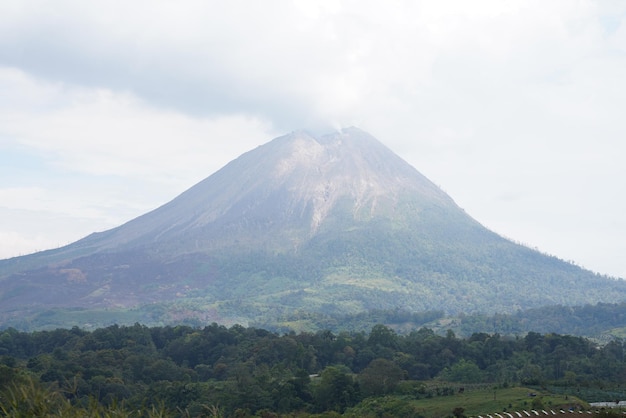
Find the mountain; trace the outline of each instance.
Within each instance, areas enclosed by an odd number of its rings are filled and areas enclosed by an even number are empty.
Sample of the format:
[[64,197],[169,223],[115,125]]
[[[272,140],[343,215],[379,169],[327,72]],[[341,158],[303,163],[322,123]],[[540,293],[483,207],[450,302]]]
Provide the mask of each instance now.
[[0,261],[0,325],[39,323],[137,320],[154,323],[189,319],[246,324],[261,320],[283,320],[317,314],[351,314],[372,309],[439,310],[449,313],[504,312],[555,304],[568,305],[602,302],[617,302],[626,299],[626,284],[621,280],[608,279],[502,238],[473,220],[444,192],[372,136],[354,127],[319,137],[300,131],[283,136],[244,154],[165,205],[116,228],[92,235],[62,248]]

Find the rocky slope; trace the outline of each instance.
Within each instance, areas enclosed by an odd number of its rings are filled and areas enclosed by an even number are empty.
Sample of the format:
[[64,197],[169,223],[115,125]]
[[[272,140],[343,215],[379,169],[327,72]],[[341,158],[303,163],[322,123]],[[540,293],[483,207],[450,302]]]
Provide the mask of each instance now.
[[201,321],[243,322],[309,312],[350,313],[371,309],[443,310],[447,312],[504,312],[559,303],[564,305],[621,301],[626,294],[625,283],[596,275],[572,265],[510,242],[486,229],[459,208],[449,196],[370,135],[354,127],[318,138],[299,131],[276,139],[245,154],[168,203],[117,228],[89,236],[66,247],[0,262],[0,320],[9,325],[18,318],[33,318],[51,308],[80,309],[90,312],[117,311],[122,321],[130,308],[156,322],[193,317]]

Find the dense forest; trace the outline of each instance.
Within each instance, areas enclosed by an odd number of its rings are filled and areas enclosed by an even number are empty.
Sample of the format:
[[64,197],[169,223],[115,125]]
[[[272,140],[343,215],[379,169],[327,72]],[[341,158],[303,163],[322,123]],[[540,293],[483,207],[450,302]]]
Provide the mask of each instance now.
[[[337,333],[344,331],[355,332],[368,332],[375,324],[385,324],[402,333],[425,327],[441,332],[451,329],[459,336],[468,337],[475,333],[485,333],[505,335],[523,335],[528,332],[553,333],[583,336],[606,342],[615,337],[626,338],[626,302],[616,303],[599,303],[594,305],[572,306],[555,305],[516,311],[512,313],[483,314],[479,313],[450,316],[439,310],[414,312],[403,309],[374,309],[352,314],[339,314],[332,312],[319,312],[299,311],[286,313],[267,310],[253,321],[248,322],[248,326],[265,329],[276,333],[331,331]],[[68,328],[63,324],[81,324],[86,329],[104,328],[114,324],[125,325],[141,323],[147,326],[184,325],[200,327],[212,322],[222,322],[217,318],[207,318],[203,320],[185,317],[189,310],[204,308],[206,311],[206,305],[188,303],[185,307],[168,306],[170,321],[156,321],[164,315],[165,307],[155,305],[126,311],[127,317],[110,310],[50,309],[35,316],[22,316],[1,324],[5,328],[12,327],[22,331],[35,331]]]
[[283,333],[291,331],[294,326],[306,327],[310,330],[329,329],[335,332],[343,330],[368,332],[374,325],[382,323],[401,331],[424,327],[444,332],[450,328],[459,336],[468,337],[476,333],[485,333],[505,335],[523,335],[531,331],[543,333],[555,333],[589,337],[599,340],[607,341],[615,337],[622,338],[626,337],[626,302],[620,303],[599,303],[594,305],[572,306],[555,305],[518,311],[510,314],[460,314],[456,316],[446,316],[443,311],[410,312],[402,309],[384,310],[375,310],[347,315],[328,315],[309,313],[300,313],[288,315],[279,321],[267,322],[257,321],[253,326]]
[[[581,337],[531,332],[522,337],[505,337],[498,334],[476,333],[467,338],[459,338],[450,330],[442,336],[425,327],[403,335],[384,325],[374,325],[370,332],[330,332],[276,334],[262,329],[237,326],[229,328],[215,324],[202,328],[186,326],[147,327],[137,324],[133,326],[112,326],[89,332],[78,328],[27,333],[9,329],[0,332],[0,416],[40,416],[32,410],[40,407],[36,399],[64,413],[50,416],[72,416],[69,411],[83,411],[87,415],[111,416],[97,411],[134,411],[135,416],[309,416],[316,413],[322,416],[421,416],[419,401],[454,395],[462,391],[483,390],[494,391],[519,386],[568,395],[587,402],[626,399],[624,344],[616,340],[601,346]],[[543,406],[541,396],[528,400],[528,408]],[[514,406],[509,403],[499,406],[501,411]]]

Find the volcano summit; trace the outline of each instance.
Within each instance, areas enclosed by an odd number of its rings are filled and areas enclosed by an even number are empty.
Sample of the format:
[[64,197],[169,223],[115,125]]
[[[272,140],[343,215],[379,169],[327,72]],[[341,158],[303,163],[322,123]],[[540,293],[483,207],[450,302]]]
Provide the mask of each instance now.
[[373,309],[440,310],[450,313],[469,312],[510,312],[524,308],[558,304],[567,305],[623,301],[626,297],[625,282],[606,278],[502,238],[473,220],[444,192],[372,136],[354,127],[317,138],[301,131],[283,136],[244,154],[165,205],[116,228],[91,235],[65,247],[0,261],[0,325],[13,325],[42,318],[60,310],[89,314],[106,312],[111,320],[159,323],[184,319],[248,324],[260,317],[275,318],[295,312],[354,313]]

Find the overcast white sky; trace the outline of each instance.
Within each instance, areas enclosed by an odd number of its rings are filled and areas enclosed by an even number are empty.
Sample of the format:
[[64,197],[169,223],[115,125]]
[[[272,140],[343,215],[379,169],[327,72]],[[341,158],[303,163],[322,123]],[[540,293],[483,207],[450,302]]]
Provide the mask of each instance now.
[[163,204],[247,150],[298,128],[321,132],[352,125],[367,130],[450,194],[462,208],[484,225],[505,236],[604,274],[626,278],[626,1],[561,0],[303,1],[154,1],[58,1],[2,0],[0,4],[0,259],[67,244],[90,233],[114,227]]

